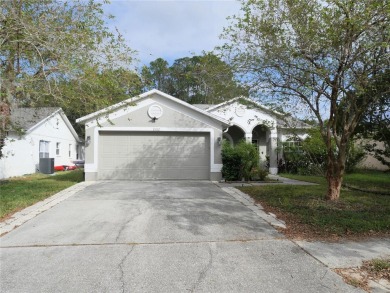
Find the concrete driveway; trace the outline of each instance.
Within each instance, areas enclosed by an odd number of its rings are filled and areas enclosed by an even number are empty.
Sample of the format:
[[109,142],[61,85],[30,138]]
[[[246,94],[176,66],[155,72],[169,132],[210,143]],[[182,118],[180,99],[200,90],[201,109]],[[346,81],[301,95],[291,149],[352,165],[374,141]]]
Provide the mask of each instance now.
[[345,284],[340,277],[305,252],[298,246],[285,238],[249,208],[211,182],[200,181],[138,182],[113,181],[94,183],[0,238],[1,254],[1,292],[361,292],[355,288]]

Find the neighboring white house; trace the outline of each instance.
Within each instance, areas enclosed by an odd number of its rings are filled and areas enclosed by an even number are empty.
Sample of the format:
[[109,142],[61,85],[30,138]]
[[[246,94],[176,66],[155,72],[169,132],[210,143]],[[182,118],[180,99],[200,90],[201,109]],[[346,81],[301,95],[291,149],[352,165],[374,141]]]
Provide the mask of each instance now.
[[2,157],[0,160],[0,179],[34,173],[39,171],[39,162],[40,158],[54,158],[54,165],[72,165],[75,160],[83,159],[81,141],[68,119],[61,108],[18,108],[11,111],[11,122],[13,130],[8,132],[2,151]]

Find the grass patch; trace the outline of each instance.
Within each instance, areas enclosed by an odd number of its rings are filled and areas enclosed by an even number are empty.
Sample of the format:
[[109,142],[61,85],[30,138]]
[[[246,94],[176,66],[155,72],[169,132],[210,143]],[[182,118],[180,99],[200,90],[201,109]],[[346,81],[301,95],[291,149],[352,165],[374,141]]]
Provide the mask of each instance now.
[[370,261],[367,263],[370,268],[370,270],[376,273],[388,272],[388,278],[390,281],[390,258],[388,259],[374,259]]
[[377,192],[381,192],[386,193],[390,195],[390,173],[378,172],[373,172],[369,173],[363,173],[347,174],[344,179],[344,183],[351,187]]
[[[349,186],[367,191],[390,193],[390,174],[388,171],[387,173],[378,171],[366,171],[352,174],[346,174],[344,177],[343,183]],[[283,177],[304,181],[309,182],[321,184],[326,184],[326,180],[324,177],[316,176],[309,176],[290,174],[279,174]]]
[[[239,187],[240,190],[248,194],[263,205],[265,209],[274,213],[280,218],[286,221],[291,237],[299,237],[300,233],[304,238],[317,238],[334,236],[339,237],[366,235],[367,236],[390,234],[390,196],[386,195],[374,194],[367,191],[358,191],[346,189],[342,189],[340,199],[336,202],[332,202],[324,200],[327,188],[326,180],[324,178],[312,176],[304,176],[288,175],[289,178],[313,182],[319,184],[314,186],[284,185],[260,186]],[[377,174],[364,174],[365,183],[362,183],[358,176],[348,175],[346,180],[362,186],[376,186],[376,182],[380,182],[380,188],[388,188],[390,191],[390,178],[388,174],[376,178]]]
[[83,170],[81,169],[72,171],[58,172],[54,175],[36,174],[13,178],[7,180],[1,181],[0,188],[0,220],[5,218],[20,210],[29,206],[50,196],[79,182],[83,181]]

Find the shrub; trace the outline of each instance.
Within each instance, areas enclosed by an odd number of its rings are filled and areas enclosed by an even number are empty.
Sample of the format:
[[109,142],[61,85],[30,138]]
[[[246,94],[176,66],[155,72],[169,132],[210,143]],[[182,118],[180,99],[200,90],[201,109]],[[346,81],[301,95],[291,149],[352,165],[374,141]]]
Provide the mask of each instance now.
[[225,180],[231,181],[240,180],[243,178],[250,181],[254,173],[253,172],[253,168],[258,168],[259,160],[258,152],[256,148],[250,143],[242,141],[235,146],[231,146],[230,143],[225,141],[222,147],[222,161],[223,165],[222,170],[222,174]]
[[254,180],[265,181],[268,175],[268,172],[265,170],[259,167],[254,167],[251,171],[251,180]]
[[240,141],[235,148],[238,153],[241,157],[241,173],[245,180],[251,180],[251,172],[253,168],[258,167],[259,163],[259,157],[258,152],[256,148],[252,143],[248,143],[244,141]]
[[287,153],[284,149],[284,168],[285,172],[302,175],[325,175],[327,155],[326,146],[323,140],[319,129],[311,129],[308,131],[309,137],[304,140],[300,142],[299,148],[289,148]]
[[[281,168],[279,170],[289,173],[304,175],[324,175],[327,164],[327,153],[326,146],[318,129],[311,129],[309,132],[309,137],[300,142],[300,147],[298,148],[288,147],[290,148],[284,148],[284,162],[279,164]],[[362,148],[356,146],[353,140],[349,145],[346,163],[346,172],[349,173],[354,171],[358,163],[364,158],[365,154]],[[333,152],[337,153],[337,148],[335,144],[333,144]]]
[[229,142],[225,141],[224,142],[222,148],[222,161],[223,165],[222,170],[222,176],[228,181],[234,181],[239,180],[242,178],[241,171],[241,164],[242,159],[240,155]]

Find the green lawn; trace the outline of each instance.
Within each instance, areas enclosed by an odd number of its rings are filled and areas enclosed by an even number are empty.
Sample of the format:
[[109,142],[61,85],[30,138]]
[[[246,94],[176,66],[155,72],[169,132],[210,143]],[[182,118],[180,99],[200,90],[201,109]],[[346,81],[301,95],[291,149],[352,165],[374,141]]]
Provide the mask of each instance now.
[[[364,190],[377,192],[390,193],[390,173],[381,172],[377,171],[367,171],[365,172],[360,172],[352,174],[347,174],[345,175],[343,183],[347,186]],[[327,182],[324,177],[314,176],[308,176],[288,174],[280,174],[281,176],[293,179],[322,184]]]
[[390,233],[390,195],[386,195],[374,194],[368,190],[380,191],[388,194],[390,187],[390,174],[375,172],[377,173],[352,174],[346,176],[345,181],[348,184],[368,191],[359,191],[343,188],[338,202],[329,202],[324,200],[324,196],[327,188],[325,179],[320,177],[288,175],[289,179],[290,178],[317,183],[320,185],[310,186],[291,186],[283,185],[240,187],[239,189],[248,194],[274,212],[279,212],[281,218],[284,216],[295,223],[300,223],[307,227],[317,234],[329,234],[341,236],[352,235],[383,234]]
[[0,181],[0,220],[17,211],[29,206],[50,196],[79,182],[83,181],[83,169],[79,169],[73,171],[57,172],[53,175],[38,174],[28,175],[22,177],[18,177],[7,180]]

